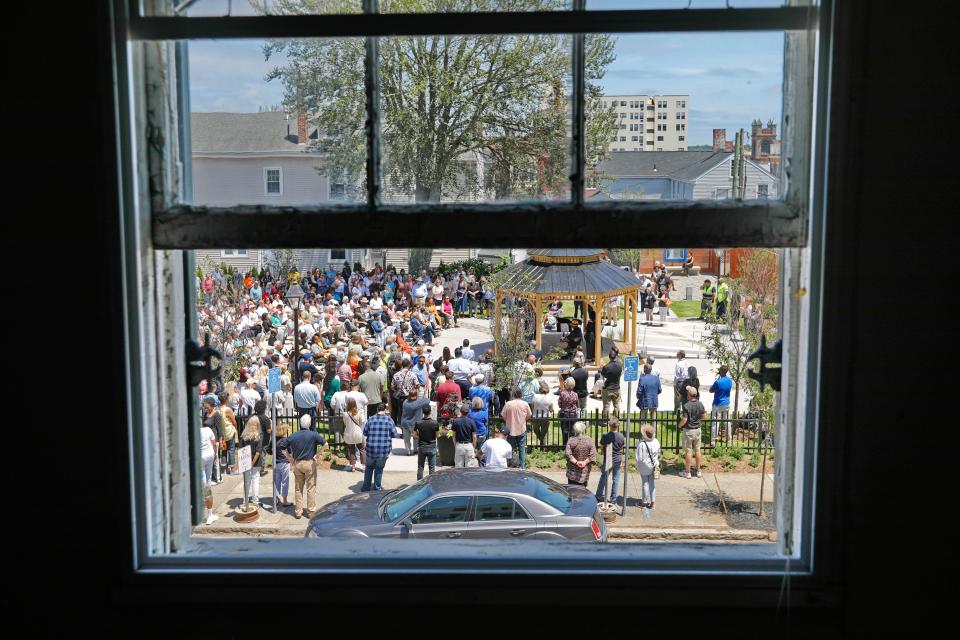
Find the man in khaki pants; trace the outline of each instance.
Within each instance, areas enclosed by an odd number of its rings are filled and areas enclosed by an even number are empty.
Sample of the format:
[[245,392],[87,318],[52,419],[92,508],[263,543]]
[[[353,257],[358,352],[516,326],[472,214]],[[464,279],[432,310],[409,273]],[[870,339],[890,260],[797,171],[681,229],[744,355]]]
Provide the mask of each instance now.
[[326,441],[319,433],[310,430],[311,418],[308,413],[300,417],[301,429],[295,433],[287,437],[287,447],[283,451],[293,470],[295,481],[295,506],[294,517],[300,519],[304,500],[304,493],[306,493],[307,508],[304,514],[309,518],[316,510],[316,467],[320,455],[317,450],[317,445],[326,447]]

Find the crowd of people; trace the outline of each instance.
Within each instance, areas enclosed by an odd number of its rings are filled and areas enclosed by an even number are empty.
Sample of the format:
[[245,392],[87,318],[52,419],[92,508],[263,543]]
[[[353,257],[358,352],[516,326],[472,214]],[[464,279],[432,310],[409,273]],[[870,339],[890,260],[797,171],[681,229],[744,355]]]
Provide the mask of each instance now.
[[[296,273],[278,279],[266,271],[257,278],[228,279],[216,269],[197,281],[204,298],[197,311],[198,320],[224,354],[226,384],[220,379],[202,381],[199,391],[203,410],[201,445],[205,484],[218,484],[224,474],[238,473],[236,452],[240,447],[251,446],[251,468],[242,472],[247,500],[259,504],[259,481],[267,455],[275,461],[274,479],[281,506],[287,507],[291,471],[295,481],[294,516],[314,512],[318,447],[327,444],[316,430],[321,417],[342,433],[349,460],[348,471],[363,470],[362,490],[379,490],[384,467],[393,450],[393,438],[403,438],[405,455],[417,455],[417,479],[436,470],[440,437],[453,440],[455,466],[525,466],[528,434],[545,444],[551,417],[558,417],[570,483],[585,485],[598,453],[581,420],[591,394],[601,399],[610,425],[599,444],[613,444],[612,501],[616,501],[624,438],[619,432],[621,359],[615,346],[590,384],[583,333],[570,340],[572,365],[560,370],[558,390],[553,391],[541,368],[542,353],[532,343],[526,356],[514,363],[510,385],[498,379],[492,349],[478,353],[465,338],[455,350],[445,346],[439,356],[432,351],[433,339],[465,315],[488,312],[492,291],[483,278],[461,272],[444,278],[423,271],[417,279],[379,269],[352,273],[346,264],[342,271],[318,269],[305,278]],[[700,473],[699,442],[698,381],[695,367],[687,367],[681,351],[675,377],[675,409],[684,416],[687,475]],[[653,358],[646,359],[636,401],[641,411],[656,411],[661,388]],[[637,458],[638,468],[658,468],[659,443],[643,428],[644,459]],[[273,449],[273,425],[267,412],[272,403],[285,415],[296,415],[299,428],[292,434],[285,420],[276,426],[276,453]],[[298,319],[284,296],[294,282],[305,290]],[[662,296],[668,298],[673,281],[661,266],[652,275]],[[544,312],[544,322],[564,320],[560,300]],[[714,411],[723,410],[723,387],[729,405],[729,388],[718,381],[722,389],[714,394]],[[653,505],[653,478],[644,481],[644,502]],[[268,388],[272,369],[279,369],[280,390]],[[596,498],[606,498],[606,471]],[[698,457],[692,473],[690,453]],[[597,324],[587,312],[586,325]]]

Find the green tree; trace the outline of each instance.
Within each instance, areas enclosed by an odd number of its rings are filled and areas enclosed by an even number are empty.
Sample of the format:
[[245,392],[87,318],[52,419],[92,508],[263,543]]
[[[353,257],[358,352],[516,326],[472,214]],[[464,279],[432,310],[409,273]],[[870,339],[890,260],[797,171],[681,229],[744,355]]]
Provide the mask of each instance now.
[[[540,197],[567,188],[570,106],[567,99],[571,37],[561,34],[529,34],[523,35],[439,36],[381,38],[379,63],[381,127],[384,142],[383,171],[389,189],[412,195],[417,202],[474,197],[487,190],[495,198]],[[353,197],[362,194],[365,159],[364,45],[362,39],[272,41],[263,48],[266,58],[285,58],[266,78],[284,83],[284,107],[297,112],[303,111],[323,135],[319,143],[318,170],[338,180],[346,178]],[[616,122],[612,109],[601,112],[599,80],[613,59],[614,39],[607,35],[591,35],[586,39],[587,119],[586,154],[591,165],[601,161]],[[436,11],[526,11],[568,8],[568,0],[380,0],[380,10],[385,13]],[[356,13],[356,0],[279,0],[271,4],[271,13]],[[485,159],[482,177],[475,163],[463,161],[468,156]],[[263,12],[265,3],[254,3]]]
[[640,267],[641,260],[643,256],[643,249],[612,249],[608,252],[612,262],[619,265],[628,266],[633,270],[638,271]]
[[[707,333],[704,339],[710,359],[719,364],[726,364],[734,384],[734,412],[738,410],[741,387],[745,387],[751,395],[751,407],[766,414],[769,423],[772,419],[774,401],[773,392],[768,388],[761,392],[759,385],[745,374],[748,370],[747,359],[760,345],[761,336],[765,336],[769,345],[775,341],[778,314],[775,302],[779,282],[778,257],[775,251],[767,249],[755,249],[748,252],[738,265],[739,277],[728,281],[731,296],[725,314],[721,317],[709,313],[706,325]],[[751,301],[762,314],[760,322],[754,323],[745,321],[742,310],[736,306],[738,302]]]

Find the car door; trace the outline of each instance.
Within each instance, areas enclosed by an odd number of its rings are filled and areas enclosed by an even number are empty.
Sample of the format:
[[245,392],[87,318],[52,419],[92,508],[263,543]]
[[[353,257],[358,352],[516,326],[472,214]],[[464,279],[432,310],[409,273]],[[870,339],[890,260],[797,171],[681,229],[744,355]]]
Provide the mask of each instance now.
[[501,495],[477,495],[475,499],[472,521],[468,524],[466,537],[473,539],[499,538],[514,539],[522,538],[537,531],[537,523],[515,499],[509,496]]
[[417,509],[409,518],[410,526],[408,537],[429,539],[434,538],[442,539],[463,537],[467,523],[467,517],[471,504],[472,496],[440,496],[432,499]]

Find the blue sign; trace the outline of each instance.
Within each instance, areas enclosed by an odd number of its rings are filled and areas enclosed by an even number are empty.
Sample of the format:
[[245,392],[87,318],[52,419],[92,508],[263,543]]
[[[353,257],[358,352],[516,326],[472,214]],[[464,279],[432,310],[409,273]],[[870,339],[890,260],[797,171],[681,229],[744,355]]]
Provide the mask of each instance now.
[[281,380],[280,382],[281,374],[280,367],[274,367],[268,370],[268,389],[269,393],[275,393],[280,392],[281,388]]
[[624,359],[624,380],[628,382],[638,381],[639,365],[639,356],[626,356]]

